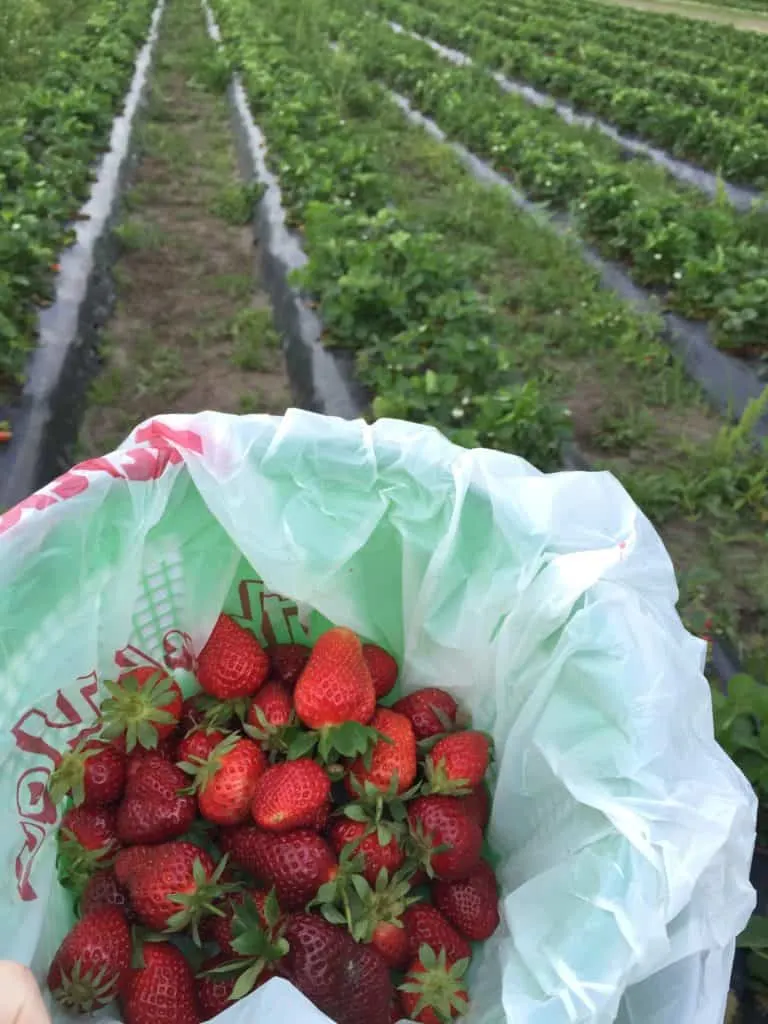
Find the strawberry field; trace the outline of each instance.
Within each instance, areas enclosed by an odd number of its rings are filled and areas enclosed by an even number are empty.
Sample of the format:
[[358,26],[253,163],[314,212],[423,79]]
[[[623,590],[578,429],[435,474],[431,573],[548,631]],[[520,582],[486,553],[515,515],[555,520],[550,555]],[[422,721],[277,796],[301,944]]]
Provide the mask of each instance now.
[[[119,468],[102,457],[144,419],[211,408],[232,413],[281,413],[293,404],[349,419],[400,419],[436,427],[455,444],[519,455],[543,471],[601,469],[615,476],[658,531],[674,563],[683,624],[711,642],[710,680],[719,687],[741,670],[737,704],[717,703],[717,735],[760,792],[763,754],[753,729],[754,681],[768,676],[768,106],[768,35],[589,0],[366,0],[61,0],[0,2],[0,537],[34,514],[86,493],[96,473],[127,481],[161,479],[164,459]],[[385,974],[373,972],[382,1024],[404,1003],[423,1024],[441,1024],[466,1009],[465,962],[496,927],[493,858],[484,845],[489,754],[483,732],[465,731],[450,693],[409,711],[410,732],[385,701],[330,725],[292,693],[310,653],[242,648],[256,662],[246,700],[210,689],[202,652],[195,663],[202,694],[184,706],[166,674],[120,675],[101,707],[104,732],[93,748],[79,746],[55,777],[51,798],[69,800],[63,847],[82,829],[58,873],[92,910],[127,908],[145,932],[172,930],[216,953],[197,982],[167,944],[147,953],[144,972],[179,983],[179,1024],[214,1015],[281,969],[289,944],[331,943],[313,912],[381,953],[406,986],[395,1000]],[[479,801],[467,862],[432,882],[425,833],[434,797]],[[70,1009],[89,1010],[116,994],[82,986],[72,954],[63,948],[49,985]],[[157,870],[175,873],[189,898],[169,899],[130,858],[147,843],[175,846]],[[448,918],[454,954],[413,958],[436,925],[410,891],[430,882],[433,901]],[[312,998],[335,1019],[359,1024],[359,992],[334,974],[333,991]],[[468,787],[430,749],[443,732],[479,764]],[[119,777],[111,796],[81,808],[91,756]],[[408,855],[361,871],[346,847],[381,850],[407,834]],[[234,764],[249,784],[235,811],[215,783],[218,771]],[[153,749],[156,793],[131,778],[136,745]],[[255,831],[303,831],[301,843],[256,850]],[[152,990],[121,998],[129,1024],[144,1024]],[[399,672],[388,651],[367,644],[368,674]],[[284,863],[317,861],[298,898]],[[341,628],[334,638],[362,676],[359,639]],[[236,888],[262,875],[266,857],[274,892]],[[160,793],[168,805],[147,825],[144,803]],[[481,903],[483,921],[461,919],[464,899]],[[212,636],[213,677],[229,647]],[[216,628],[244,643],[237,624],[223,615]],[[198,830],[214,840],[215,856],[200,858]],[[314,923],[283,918],[311,903]],[[41,496],[29,494],[80,461]],[[354,778],[340,798],[341,763]],[[419,712],[439,724],[420,736]]]

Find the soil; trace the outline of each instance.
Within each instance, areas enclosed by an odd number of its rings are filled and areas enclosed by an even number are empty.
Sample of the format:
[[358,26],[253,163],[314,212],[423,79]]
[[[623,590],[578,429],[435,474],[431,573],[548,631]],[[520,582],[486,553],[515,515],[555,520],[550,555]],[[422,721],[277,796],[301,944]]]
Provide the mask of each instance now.
[[291,398],[278,337],[272,327],[268,299],[258,280],[259,253],[248,221],[253,209],[252,195],[241,183],[229,124],[224,75],[217,73],[215,49],[206,34],[201,10],[195,5],[170,2],[164,14],[147,107],[140,130],[140,158],[118,233],[121,254],[115,271],[117,304],[105,335],[102,369],[92,388],[77,455],[87,458],[113,449],[140,421],[158,414],[213,409],[226,412],[284,412]]

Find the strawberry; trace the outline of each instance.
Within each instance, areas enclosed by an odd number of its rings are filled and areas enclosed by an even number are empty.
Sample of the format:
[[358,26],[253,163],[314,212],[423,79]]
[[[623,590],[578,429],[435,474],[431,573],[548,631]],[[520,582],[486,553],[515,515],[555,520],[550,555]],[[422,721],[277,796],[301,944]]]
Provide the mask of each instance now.
[[137,744],[148,749],[154,749],[160,740],[170,736],[174,732],[181,714],[183,701],[181,692],[177,683],[161,670],[145,667],[122,673],[116,682],[105,681],[104,685],[110,696],[101,703],[103,726],[102,735],[107,739],[114,739],[124,735],[126,749],[129,754]]
[[169,943],[147,942],[142,949],[143,966],[131,971],[127,987],[122,999],[123,1018],[126,1024],[198,1024],[201,1018],[196,995],[195,981],[191,968],[180,951]]
[[468,795],[462,798],[462,805],[469,816],[476,820],[482,831],[485,830],[490,818],[491,804],[490,796],[487,788],[484,783],[473,789]]
[[131,953],[130,931],[124,913],[116,907],[100,907],[81,919],[67,935],[54,956],[47,977],[48,986],[56,1000],[69,1009],[88,1014],[114,1000],[124,988],[129,976]]
[[127,757],[126,770],[126,789],[134,775],[142,771],[145,762],[154,763],[154,759],[158,756],[170,763],[175,763],[176,757],[177,739],[173,734],[160,740],[155,748],[149,749],[139,746],[135,747]]
[[233,1004],[233,991],[238,977],[236,973],[207,973],[231,961],[231,956],[218,954],[204,962],[195,981],[197,1003],[200,1010],[200,1020],[204,1022],[209,1020],[228,1009]]
[[189,830],[196,816],[197,805],[194,796],[183,792],[188,780],[183,771],[156,753],[148,753],[142,758],[141,769],[132,774],[127,784],[124,798],[117,811],[117,834],[123,844],[152,844],[164,842],[179,837]]
[[71,807],[63,816],[58,836],[59,850],[58,870],[61,883],[75,889],[82,888],[94,870],[103,869],[119,845],[116,829],[115,809],[111,807],[81,807]]
[[305,645],[293,643],[279,644],[269,649],[269,653],[273,676],[291,692],[311,655],[311,649]]
[[397,663],[391,654],[375,644],[369,643],[363,645],[363,654],[373,681],[377,701],[388,695],[396,684],[399,670]]
[[283,969],[288,979],[320,1009],[339,1024],[388,1024],[393,991],[386,964],[372,947],[356,944],[345,930],[311,914],[296,914],[290,920],[285,931],[290,950],[283,963]]
[[408,957],[409,945],[406,932],[401,921],[386,921],[377,923],[372,932],[370,942],[390,968],[398,969],[403,967]]
[[458,797],[430,795],[418,798],[409,805],[408,818],[412,842],[421,862],[430,876],[449,880],[457,880],[469,874],[479,862],[483,839],[482,832],[476,821],[468,815]]
[[444,1024],[452,1018],[465,1014],[468,1008],[468,995],[464,979],[468,961],[462,960],[452,963],[443,950],[438,956],[429,947],[424,947],[411,965],[399,990],[405,1017],[420,1024]]
[[[263,832],[260,838],[253,846],[253,873],[268,886],[275,888],[278,901],[287,911],[301,909],[315,896],[320,886],[333,879],[338,871],[337,861],[328,843],[314,831],[307,829],[299,829],[295,831],[275,834]],[[236,855],[233,850],[233,860]]]
[[401,698],[392,705],[393,710],[408,717],[412,724],[417,740],[420,741],[451,730],[455,726],[458,709],[458,705],[452,696],[440,688],[432,687],[415,691]]
[[245,728],[248,735],[261,744],[264,749],[283,753],[287,751],[289,731],[296,721],[291,694],[283,684],[275,681],[268,681],[253,698],[248,711]]
[[230,863],[239,867],[254,875],[258,874],[257,868],[260,861],[260,851],[267,834],[261,829],[254,825],[240,825],[221,829],[219,835],[219,845],[222,852],[228,855]]
[[182,762],[181,768],[194,776],[194,787],[197,791],[200,814],[207,820],[223,826],[239,824],[247,819],[257,784],[267,766],[266,758],[260,747],[251,740],[233,733],[221,741],[213,750],[205,761]]
[[126,775],[126,755],[113,745],[91,739],[80,743],[70,752],[64,755],[49,780],[48,786],[53,802],[58,804],[65,795],[71,794],[74,805],[96,806],[108,805],[119,801],[123,793]]
[[413,960],[417,957],[422,946],[426,945],[437,954],[444,950],[448,959],[452,962],[471,957],[471,947],[464,937],[462,937],[437,908],[425,903],[416,903],[405,911],[403,919],[408,939],[409,955]]
[[206,692],[219,700],[229,700],[249,696],[256,692],[266,679],[269,671],[269,658],[253,634],[229,616],[221,613],[205,646],[199,656],[197,674],[200,685]]
[[417,899],[410,895],[411,885],[409,872],[400,872],[390,879],[386,872],[382,872],[373,887],[359,876],[349,878],[350,885],[345,889],[344,871],[346,866],[342,864],[335,883],[321,888],[317,898],[324,916],[333,923],[346,923],[355,941],[372,945],[390,968],[403,968],[409,957],[409,941],[403,918],[406,908]]
[[124,913],[128,921],[133,920],[133,913],[130,907],[126,890],[119,884],[113,871],[109,870],[103,870],[95,873],[88,881],[82,893],[79,904],[80,917],[85,917],[95,910],[105,907],[115,907]]
[[[381,791],[386,792],[393,788],[398,795],[408,790],[416,778],[417,768],[415,735],[409,719],[405,716],[386,708],[380,707],[376,711],[370,724],[383,738],[378,739],[371,750],[364,757],[360,757],[350,766],[350,775],[359,785],[367,781]],[[391,783],[396,777],[398,784],[394,788]],[[349,786],[351,793],[355,794],[355,787]]]
[[114,808],[104,808],[74,807],[66,811],[61,822],[61,832],[65,843],[69,841],[76,842],[82,849],[103,857],[113,851],[118,844],[116,829],[116,813]]
[[361,854],[363,861],[361,872],[371,886],[375,885],[380,872],[383,868],[392,876],[405,862],[405,853],[395,835],[385,829],[386,843],[382,843],[378,829],[370,830],[370,826],[364,822],[354,821],[347,818],[337,818],[332,822],[329,832],[329,842],[338,856],[346,848],[351,846],[355,852]]
[[327,772],[314,761],[308,758],[301,758],[297,760],[277,764],[267,770],[257,782],[253,795],[251,813],[256,824],[267,830],[275,832],[286,832],[296,828],[312,826],[329,800],[331,784]]
[[139,866],[127,877],[131,902],[140,921],[153,930],[179,931],[191,926],[194,938],[198,937],[198,925],[202,917],[215,911],[214,903],[225,888],[218,882],[226,864],[223,860],[216,868],[208,853],[189,842],[177,841],[158,845],[143,866]]
[[115,857],[114,868],[114,873],[117,884],[122,888],[128,889],[131,877],[147,864],[157,848],[149,845],[139,845],[124,848],[118,851]]
[[181,738],[176,746],[175,761],[180,762],[190,762],[193,758],[200,762],[207,760],[216,746],[226,738],[226,733],[220,730],[201,727],[193,729]]
[[436,879],[432,890],[435,904],[451,924],[465,937],[474,941],[482,941],[490,937],[498,926],[499,920],[497,883],[492,868],[482,859],[475,869],[465,879],[451,882]]
[[484,733],[469,730],[452,733],[438,740],[425,759],[425,769],[427,784],[424,792],[468,795],[471,790],[482,783],[489,762],[490,740]]
[[301,721],[310,729],[320,729],[352,723],[367,724],[374,715],[376,698],[372,680],[362,652],[361,640],[350,630],[340,626],[329,630],[319,638],[297,683],[294,693],[294,707]]

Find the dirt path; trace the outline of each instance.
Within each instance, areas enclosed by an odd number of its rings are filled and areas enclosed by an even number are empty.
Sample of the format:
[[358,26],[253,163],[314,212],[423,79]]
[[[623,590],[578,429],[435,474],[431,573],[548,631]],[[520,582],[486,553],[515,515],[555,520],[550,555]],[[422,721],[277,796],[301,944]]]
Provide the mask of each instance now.
[[226,75],[206,34],[200,8],[187,0],[169,0],[163,20],[148,106],[140,131],[141,159],[118,231],[121,254],[115,270],[117,307],[105,335],[102,371],[94,382],[80,440],[81,458],[111,450],[140,421],[155,414],[213,409],[231,412],[282,412],[291,401],[278,338],[272,326],[268,298],[259,286],[252,230],[247,225],[254,199],[239,179],[224,89]]
[[756,11],[713,6],[680,0],[600,0],[600,2],[661,14],[674,14],[695,19],[730,25],[741,30],[768,34],[768,13],[764,16]]

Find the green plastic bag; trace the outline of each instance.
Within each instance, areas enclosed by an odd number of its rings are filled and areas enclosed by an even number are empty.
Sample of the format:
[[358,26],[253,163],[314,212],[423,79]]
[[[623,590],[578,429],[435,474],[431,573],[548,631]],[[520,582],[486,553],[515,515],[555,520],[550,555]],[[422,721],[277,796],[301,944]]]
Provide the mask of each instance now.
[[[515,456],[456,447],[431,428],[390,420],[369,426],[292,410],[283,417],[167,416],[142,424],[116,453],[80,465],[0,518],[0,679],[2,690],[3,887],[0,897],[0,955],[30,963],[41,979],[70,922],[69,901],[54,878],[56,814],[44,787],[58,757],[94,721],[102,680],[133,664],[163,664],[188,688],[195,661],[222,607],[252,628],[261,641],[309,640],[330,622],[347,625],[399,657],[405,690],[432,684],[448,688],[494,738],[498,754],[491,836],[504,895],[502,926],[472,963],[470,1020],[531,1024],[721,1024],[735,937],[755,905],[748,879],[756,805],[750,787],[714,741],[708,686],[702,674],[705,644],[685,632],[674,607],[677,595],[672,567],[659,538],[617,481],[607,473],[542,474]],[[226,1012],[231,1021],[286,1018],[301,1024],[324,1017],[287,983],[275,980]]]

